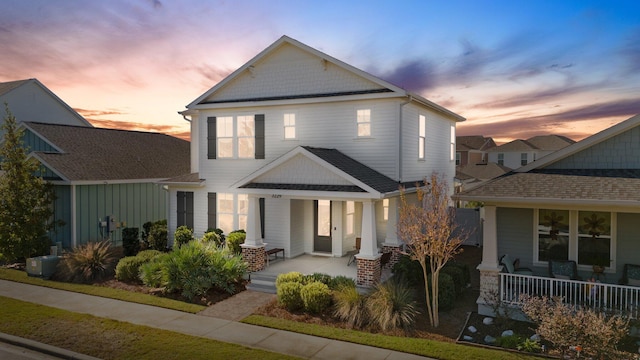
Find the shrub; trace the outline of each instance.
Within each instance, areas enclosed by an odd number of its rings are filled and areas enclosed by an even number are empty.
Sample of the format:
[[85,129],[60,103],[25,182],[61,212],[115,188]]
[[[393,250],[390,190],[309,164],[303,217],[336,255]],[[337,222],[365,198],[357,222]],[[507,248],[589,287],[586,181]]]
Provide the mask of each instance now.
[[122,228],[122,237],[124,253],[125,256],[133,256],[137,254],[140,250],[139,230],[136,226],[136,228]]
[[418,261],[412,259],[406,255],[402,255],[394,266],[393,271],[394,277],[396,277],[400,280],[407,283],[410,286],[419,289],[424,289],[425,284],[424,283],[423,270],[421,266]]
[[300,282],[286,282],[281,284],[277,288],[277,299],[279,304],[285,308],[290,311],[295,311],[301,309],[304,305],[300,293],[303,286]]
[[92,242],[76,247],[70,252],[64,255],[58,265],[57,270],[56,278],[65,281],[80,283],[88,283],[106,278],[113,275],[115,267],[119,259],[117,251],[111,245],[110,240],[99,242]]
[[354,279],[341,275],[337,276],[336,276],[331,279],[328,285],[331,290],[336,290],[342,287],[350,287],[355,288],[356,286]]
[[346,322],[351,328],[361,328],[367,321],[367,311],[365,305],[365,297],[358,292],[355,286],[343,285],[334,290],[333,295],[334,309],[333,314],[339,319]]
[[230,233],[226,238],[226,245],[229,250],[230,251],[235,254],[241,254],[242,250],[240,245],[244,243],[246,237],[246,233],[242,230],[237,230]]
[[331,304],[331,291],[327,285],[318,281],[313,281],[303,286],[300,291],[300,296],[302,300],[304,309],[305,311],[316,314],[324,312]]
[[127,282],[141,282],[140,275],[140,267],[144,264],[149,262],[153,259],[161,254],[159,251],[153,250],[146,250],[139,253],[135,256],[126,257],[120,260],[117,265],[115,271],[115,277],[118,281]]
[[464,280],[464,286],[466,287],[470,282],[471,274],[469,264],[453,260],[453,261],[448,262],[446,266],[451,266],[459,268],[462,272],[462,273]]
[[300,283],[302,286],[304,279],[304,275],[298,272],[291,272],[287,273],[282,273],[277,276],[276,281],[276,287],[279,287],[281,284],[289,282],[293,282]]
[[178,247],[191,241],[194,240],[193,234],[193,230],[188,227],[183,225],[177,228],[174,234],[174,244]]
[[306,284],[314,282],[320,282],[326,285],[328,285],[331,281],[331,276],[327,274],[321,273],[314,273],[311,275],[306,275],[304,278],[303,283]]
[[519,345],[523,343],[525,339],[523,337],[513,334],[515,335],[509,336],[501,336],[496,339],[496,345],[503,348],[513,349],[517,349]]
[[[452,309],[454,305],[456,297],[455,285],[451,276],[445,273],[439,273],[438,290],[438,295],[439,309],[444,311]],[[429,274],[429,287],[431,287],[431,282],[432,274]]]
[[517,350],[525,352],[536,353],[540,353],[542,349],[540,344],[539,341],[533,340],[529,338],[525,338],[521,343],[516,346]]
[[209,231],[205,232],[201,240],[202,242],[207,243],[213,243],[218,247],[222,246],[223,242],[221,240],[220,235],[213,231]]
[[455,294],[461,294],[466,284],[462,270],[458,267],[451,265],[445,265],[441,270],[440,274],[448,274],[452,279],[454,284]]
[[561,297],[551,300],[545,297],[531,297],[523,299],[522,311],[534,322],[538,325],[536,331],[541,337],[554,345],[564,357],[566,351],[572,346],[580,345],[582,349],[582,355],[586,357],[601,358],[614,358],[618,353],[616,347],[619,341],[626,335],[630,321],[618,315],[609,316],[603,313],[587,308],[576,309],[567,304],[563,304]]
[[143,223],[143,229],[141,235],[142,246],[144,249],[148,249],[149,247],[148,237],[152,227],[154,223],[150,221]]
[[140,278],[144,285],[150,287],[155,288],[159,288],[164,287],[166,283],[166,279],[164,277],[165,273],[163,272],[165,259],[171,255],[169,254],[162,254],[146,263],[144,263],[140,266],[139,273]]
[[418,313],[414,300],[414,296],[408,285],[394,280],[390,280],[386,282],[375,286],[373,291],[366,299],[365,305],[370,319],[372,323],[384,331],[401,327],[406,329],[413,323],[415,318]]
[[147,238],[149,249],[161,251],[166,251],[167,249],[168,241],[167,237],[168,233],[166,222],[159,221],[159,222],[154,223],[151,227]]

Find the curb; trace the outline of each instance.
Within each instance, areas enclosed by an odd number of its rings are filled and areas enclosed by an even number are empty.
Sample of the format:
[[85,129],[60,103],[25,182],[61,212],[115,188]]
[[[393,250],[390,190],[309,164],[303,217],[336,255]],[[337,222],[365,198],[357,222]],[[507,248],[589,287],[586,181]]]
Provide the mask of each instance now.
[[0,342],[4,342],[13,345],[25,348],[49,355],[69,360],[101,360],[98,358],[74,352],[64,349],[32,340],[19,337],[3,333],[0,333]]

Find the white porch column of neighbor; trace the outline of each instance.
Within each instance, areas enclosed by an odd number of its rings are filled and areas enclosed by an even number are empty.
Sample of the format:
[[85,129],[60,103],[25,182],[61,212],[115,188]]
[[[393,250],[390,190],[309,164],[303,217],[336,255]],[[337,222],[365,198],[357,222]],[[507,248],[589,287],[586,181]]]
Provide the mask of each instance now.
[[496,205],[489,205],[484,207],[483,241],[482,262],[477,268],[480,272],[480,295],[477,301],[479,314],[491,316],[495,315],[488,303],[487,299],[498,300],[494,298],[499,294],[499,274],[501,267],[498,263],[497,233],[496,210]]
[[261,236],[261,225],[259,203],[259,199],[257,196],[249,195],[248,200],[248,204],[247,225],[245,242],[241,246],[243,260],[249,264],[249,271],[253,272],[263,270],[265,266],[266,260],[265,245]]
[[388,264],[388,268],[392,268],[396,264],[400,257],[402,248],[402,241],[398,238],[397,233],[398,205],[398,197],[388,198],[388,214],[386,228],[386,235],[384,243],[382,245],[382,253],[392,252],[391,258]]
[[357,272],[357,284],[369,287],[380,281],[381,273],[380,260],[381,254],[378,253],[376,234],[375,206],[373,200],[364,200],[363,205],[361,243],[361,247],[359,252],[356,256]]

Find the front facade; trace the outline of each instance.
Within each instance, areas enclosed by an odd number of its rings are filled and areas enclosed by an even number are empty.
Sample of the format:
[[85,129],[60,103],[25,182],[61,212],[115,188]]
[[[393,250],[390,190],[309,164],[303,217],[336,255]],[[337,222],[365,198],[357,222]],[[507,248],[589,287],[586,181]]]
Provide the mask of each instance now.
[[[637,115],[602,132],[560,150],[535,163],[520,168],[511,173],[460,194],[458,198],[465,201],[482,201],[485,205],[483,261],[478,268],[481,274],[481,292],[485,295],[505,285],[506,274],[499,262],[501,257],[507,253],[511,259],[519,259],[520,267],[531,269],[533,277],[552,278],[548,261],[574,262],[578,271],[566,282],[579,286],[574,280],[578,279],[610,285],[609,294],[637,293],[638,288],[628,288],[629,283],[623,277],[625,266],[640,264],[640,243],[637,232],[640,221],[640,126],[640,116]],[[482,295],[478,300],[480,312],[487,312],[486,297]],[[604,273],[593,266],[604,265]],[[554,283],[562,280],[555,276]]]
[[[287,258],[307,254],[342,256],[354,249],[356,237],[362,239],[358,263],[358,281],[362,284],[372,283],[379,268],[380,251],[401,246],[395,232],[396,208],[400,185],[410,188],[434,171],[441,173],[452,183],[455,173],[455,123],[464,119],[450,111],[285,36],[278,40],[239,69],[190,104],[182,114],[191,118],[191,176],[168,180],[171,205],[169,221],[170,234],[180,225],[192,226],[199,237],[208,228],[221,228],[226,233],[236,229],[245,229],[248,234],[243,251],[255,271],[264,267],[264,249],[283,248]],[[360,269],[373,268],[374,278]]]

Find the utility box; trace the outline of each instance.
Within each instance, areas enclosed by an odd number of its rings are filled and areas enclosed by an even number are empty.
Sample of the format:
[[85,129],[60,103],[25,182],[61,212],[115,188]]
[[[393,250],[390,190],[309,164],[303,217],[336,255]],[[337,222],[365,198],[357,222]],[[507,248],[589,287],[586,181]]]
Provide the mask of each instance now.
[[47,279],[51,277],[55,273],[57,265],[60,259],[60,256],[47,255],[49,256],[43,256],[26,259],[26,271],[29,276],[40,277]]

